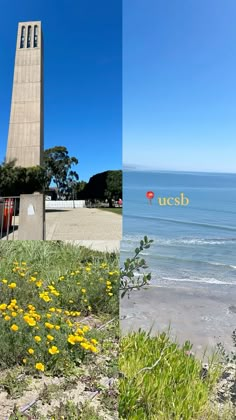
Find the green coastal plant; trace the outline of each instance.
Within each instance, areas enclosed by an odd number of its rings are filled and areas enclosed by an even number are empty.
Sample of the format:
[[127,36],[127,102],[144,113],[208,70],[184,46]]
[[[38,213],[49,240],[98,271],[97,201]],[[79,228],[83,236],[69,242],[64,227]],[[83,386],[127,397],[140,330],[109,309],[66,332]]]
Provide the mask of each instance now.
[[127,293],[129,297],[131,291],[135,289],[139,290],[144,287],[148,285],[151,279],[151,273],[145,273],[145,271],[148,267],[144,258],[140,257],[141,251],[148,249],[154,241],[149,239],[145,235],[142,241],[141,239],[139,246],[135,249],[133,258],[127,258],[124,263],[124,267],[120,271],[120,284],[121,298],[123,298]]
[[122,338],[120,348],[120,368],[121,372],[120,387],[119,411],[120,419],[132,420],[145,419],[177,419],[181,420],[210,418],[207,413],[209,398],[220,374],[219,365],[212,359],[206,376],[202,374],[202,364],[191,352],[191,344],[187,341],[182,347],[172,341],[166,333],[160,333],[153,337],[148,333],[140,330]]
[[230,353],[226,351],[224,346],[222,343],[218,343],[217,346],[219,350],[219,351],[223,358],[227,363],[231,363],[234,364],[236,363],[236,329],[235,329],[232,334],[233,348],[234,346],[235,350],[231,351]]

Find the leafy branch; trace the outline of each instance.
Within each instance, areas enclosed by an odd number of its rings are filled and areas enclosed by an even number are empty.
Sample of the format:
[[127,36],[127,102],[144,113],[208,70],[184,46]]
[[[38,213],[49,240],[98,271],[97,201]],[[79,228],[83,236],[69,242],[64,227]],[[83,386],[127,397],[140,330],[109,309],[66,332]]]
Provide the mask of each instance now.
[[147,236],[144,236],[143,240],[140,241],[140,245],[135,249],[133,258],[128,258],[124,263],[124,267],[120,271],[120,282],[121,298],[123,298],[127,292],[129,297],[131,291],[134,289],[140,290],[144,286],[148,285],[151,279],[151,273],[147,273],[143,272],[148,268],[145,259],[140,257],[140,253],[144,250],[149,248],[153,240],[149,240]]

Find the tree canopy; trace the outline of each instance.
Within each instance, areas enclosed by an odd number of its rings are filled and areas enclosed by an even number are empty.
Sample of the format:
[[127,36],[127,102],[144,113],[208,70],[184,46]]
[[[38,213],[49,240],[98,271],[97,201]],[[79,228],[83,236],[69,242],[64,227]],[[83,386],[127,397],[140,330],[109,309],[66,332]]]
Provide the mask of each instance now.
[[91,177],[88,183],[84,188],[81,193],[81,198],[88,199],[95,199],[102,200],[107,199],[111,202],[112,199],[117,200],[122,197],[122,170],[114,170],[112,171],[106,171],[95,175]]
[[69,156],[67,148],[63,146],[55,146],[55,147],[45,150],[44,155],[44,166],[46,171],[47,187],[48,189],[51,182],[54,182],[57,188],[58,192],[59,198],[69,198],[72,194],[74,190],[79,179],[79,176],[76,171],[72,170],[72,166],[78,164],[78,158]]
[[16,164],[14,162],[4,163],[0,166],[0,196],[18,196],[21,194],[27,194],[36,192],[43,192],[46,180],[45,176],[45,172],[43,168],[39,166],[26,168],[14,166]]

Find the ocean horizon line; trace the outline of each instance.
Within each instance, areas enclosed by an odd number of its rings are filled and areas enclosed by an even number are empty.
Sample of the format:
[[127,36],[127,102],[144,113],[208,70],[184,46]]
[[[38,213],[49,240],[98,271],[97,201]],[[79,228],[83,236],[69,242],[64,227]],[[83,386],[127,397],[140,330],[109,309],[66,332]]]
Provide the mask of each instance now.
[[236,175],[236,172],[232,172],[208,171],[198,171],[182,170],[162,169],[158,169],[145,167],[137,165],[135,166],[136,165],[123,164],[123,171],[128,172],[135,172],[164,173],[177,173],[182,174],[203,175]]

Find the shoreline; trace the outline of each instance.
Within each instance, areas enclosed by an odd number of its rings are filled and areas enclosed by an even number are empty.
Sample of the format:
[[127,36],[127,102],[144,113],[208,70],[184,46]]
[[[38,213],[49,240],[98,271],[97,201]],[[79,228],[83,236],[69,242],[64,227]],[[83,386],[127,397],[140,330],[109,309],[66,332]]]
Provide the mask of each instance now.
[[169,287],[153,285],[149,285],[143,290],[136,290],[132,292],[129,299],[125,296],[120,302],[121,328],[122,335],[131,331],[136,331],[140,328],[147,331],[151,330],[152,334],[170,329],[170,333],[171,337],[181,343],[188,340],[193,344],[193,351],[199,355],[203,355],[204,351],[210,352],[215,349],[216,344],[221,342],[227,351],[233,350],[232,333],[236,326],[236,288],[228,286],[221,286],[194,288],[188,287],[182,285]]

